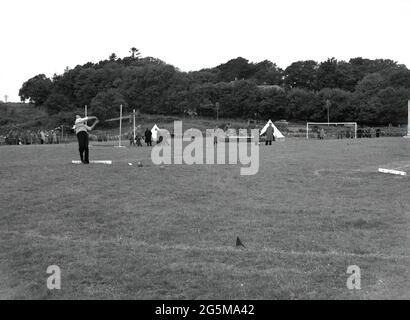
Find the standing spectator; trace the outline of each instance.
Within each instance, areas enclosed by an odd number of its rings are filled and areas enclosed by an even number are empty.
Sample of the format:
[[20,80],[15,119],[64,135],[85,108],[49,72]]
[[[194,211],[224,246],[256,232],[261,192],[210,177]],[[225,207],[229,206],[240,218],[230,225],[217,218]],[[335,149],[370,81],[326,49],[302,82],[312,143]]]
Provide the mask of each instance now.
[[53,143],[58,144],[58,140],[56,131],[54,129],[52,134],[53,136]]
[[320,140],[324,140],[325,135],[325,131],[322,127],[319,132],[319,138]]
[[376,136],[376,131],[374,127],[371,127],[370,130],[370,136],[371,138],[375,138]]
[[128,133],[128,137],[130,144],[130,146],[135,146],[135,142],[133,132],[131,129]]
[[142,138],[141,127],[139,124],[136,129],[136,145],[138,146],[142,146],[141,140]]
[[274,129],[271,122],[270,124],[269,122],[269,125],[267,129],[266,130],[266,140],[265,145],[272,145],[272,140],[274,140]]
[[146,127],[145,136],[145,141],[147,145],[148,146],[152,146],[152,132],[147,128]]
[[214,131],[214,139],[213,144],[216,145],[217,145],[218,141],[218,137],[217,133],[219,128],[218,125],[216,125]]
[[343,137],[342,130],[340,128],[336,128],[337,139],[342,139]]
[[37,144],[37,138],[36,133],[37,132],[33,131],[31,133],[31,138],[32,144]]
[[41,130],[40,133],[40,143],[43,144],[45,143],[45,138],[46,140],[45,134],[43,130]]
[[358,138],[362,138],[363,131],[362,128],[358,128],[360,129],[357,129],[357,136]]

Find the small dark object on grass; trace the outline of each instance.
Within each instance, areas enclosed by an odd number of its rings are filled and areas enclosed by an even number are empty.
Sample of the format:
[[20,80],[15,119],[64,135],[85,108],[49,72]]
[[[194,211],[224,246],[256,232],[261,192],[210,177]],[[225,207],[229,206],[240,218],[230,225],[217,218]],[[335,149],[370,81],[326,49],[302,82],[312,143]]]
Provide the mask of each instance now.
[[240,237],[237,237],[236,242],[236,247],[240,247],[241,246],[245,248],[245,246],[244,246],[239,238]]

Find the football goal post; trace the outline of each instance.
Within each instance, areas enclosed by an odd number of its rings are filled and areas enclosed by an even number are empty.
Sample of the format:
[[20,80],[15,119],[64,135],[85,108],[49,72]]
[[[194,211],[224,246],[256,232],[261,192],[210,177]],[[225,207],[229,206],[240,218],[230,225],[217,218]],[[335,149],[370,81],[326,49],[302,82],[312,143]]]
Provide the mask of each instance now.
[[347,138],[357,138],[357,122],[307,122],[306,127],[306,139],[314,137],[319,137],[322,131],[326,138],[342,139]]
[[[118,135],[114,134],[115,135],[109,134],[110,137],[114,137],[116,141],[117,138],[118,140],[118,145],[113,146],[118,148],[118,147],[122,148],[125,147],[122,143],[123,138],[127,139],[129,134],[129,129],[126,128],[126,132],[124,132],[123,123],[124,120],[128,120],[130,124],[131,123],[134,115],[130,114],[125,116],[123,114],[123,107],[124,106],[120,105],[120,113],[118,118],[113,118],[105,120],[104,122],[119,122]],[[135,125],[135,121],[134,124],[132,125]]]

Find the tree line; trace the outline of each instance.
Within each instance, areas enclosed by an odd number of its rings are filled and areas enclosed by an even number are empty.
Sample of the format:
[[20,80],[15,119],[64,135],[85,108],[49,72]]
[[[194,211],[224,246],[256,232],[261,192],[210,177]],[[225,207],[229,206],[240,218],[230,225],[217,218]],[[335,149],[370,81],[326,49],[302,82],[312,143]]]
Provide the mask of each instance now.
[[119,58],[113,53],[107,59],[94,64],[90,62],[72,69],[66,68],[63,74],[55,74],[51,79],[42,74],[25,81],[19,92],[22,101],[28,101],[37,106],[44,107],[49,115],[59,115],[61,119],[72,121],[72,114],[79,111],[84,105],[88,105],[92,113],[102,119],[106,119],[118,116],[118,106],[122,104],[126,113],[136,109],[143,113],[172,115],[195,114],[202,116],[215,116],[218,108],[219,117],[251,119],[284,119],[292,121],[327,121],[327,105],[329,105],[330,121],[356,121],[362,124],[371,125],[402,124],[407,122],[407,101],[410,97],[410,71],[406,66],[388,59],[378,59],[352,58],[348,62],[330,58],[322,62],[318,62],[311,60],[294,62],[283,70],[272,62],[267,60],[255,63],[240,57],[214,67],[190,72],[185,72],[157,58],[141,56],[137,48],[131,48],[129,57]]

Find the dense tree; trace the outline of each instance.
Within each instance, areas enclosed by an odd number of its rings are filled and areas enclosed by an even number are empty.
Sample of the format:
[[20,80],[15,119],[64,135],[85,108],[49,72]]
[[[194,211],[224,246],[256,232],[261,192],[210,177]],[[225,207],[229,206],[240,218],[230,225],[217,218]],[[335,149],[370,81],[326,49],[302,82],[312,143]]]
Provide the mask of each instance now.
[[340,82],[340,77],[338,73],[338,61],[334,58],[330,58],[320,64],[317,70],[317,87],[319,90],[325,88],[335,88],[339,87]]
[[285,69],[284,74],[284,81],[285,85],[289,88],[298,88],[310,90],[316,90],[317,86],[317,72],[318,66],[317,62],[310,60],[306,61],[299,61],[293,63]]
[[319,119],[324,120],[326,114],[327,119],[327,108],[325,108],[327,100],[329,103],[329,118],[331,122],[340,122],[355,121],[355,108],[351,105],[352,94],[351,92],[336,88],[332,89],[326,88],[318,92],[318,97],[320,102],[324,108],[322,109],[317,109],[318,113],[314,117]]
[[59,113],[60,112],[65,111],[69,111],[73,109],[73,105],[72,105],[67,97],[61,94],[57,93],[52,93],[47,99],[43,105],[47,111],[50,115]]
[[189,79],[191,84],[217,83],[219,81],[220,77],[220,73],[219,69],[204,69],[204,70],[189,72],[187,76],[188,76]]
[[266,119],[286,119],[289,117],[289,113],[287,96],[285,90],[275,87],[259,90],[258,99],[258,109],[257,107],[255,118]]
[[410,72],[406,67],[388,59],[380,59],[372,60],[359,57],[351,59],[347,62],[331,58],[319,63],[313,60],[299,61],[293,63],[283,70],[269,60],[254,63],[240,57],[228,61],[216,67],[189,72],[183,72],[159,59],[152,57],[141,57],[138,49],[131,48],[129,57],[119,58],[113,53],[107,59],[94,63],[90,62],[67,69],[60,75],[54,75],[51,80],[43,74],[34,77],[25,82],[20,90],[20,97],[46,109],[54,117],[64,113],[68,118],[77,109],[86,105],[91,106],[92,112],[104,119],[117,116],[119,104],[123,104],[125,112],[135,109],[145,113],[182,115],[187,113],[205,116],[215,116],[218,102],[220,117],[262,118],[283,119],[302,121],[327,121],[326,101],[330,101],[330,117],[332,121],[356,121],[368,124],[392,123],[396,124],[405,122],[405,104],[409,98]]
[[217,68],[220,71],[219,76],[219,80],[227,82],[233,81],[236,79],[248,79],[253,71],[253,65],[249,64],[248,60],[241,57],[231,60],[224,64],[219,65]]
[[98,93],[92,100],[91,103],[91,110],[92,114],[96,116],[102,120],[106,120],[112,118],[119,117],[119,113],[120,105],[123,105],[123,110],[127,110],[128,105],[123,96],[117,89],[107,89],[109,90]]
[[377,123],[377,110],[380,105],[380,100],[377,96],[377,93],[385,87],[385,81],[380,73],[373,73],[366,76],[357,84],[356,89],[353,96],[352,102],[356,109],[356,114],[355,118],[360,122],[369,124],[373,123]]
[[391,86],[395,88],[410,88],[410,71],[408,70],[398,70],[396,71],[391,73],[388,80],[389,80],[390,87]]
[[275,64],[267,60],[265,60],[256,64],[253,69],[253,77],[257,82],[258,84],[277,85],[282,85],[283,81],[283,70],[281,69]]
[[377,124],[395,124],[393,125],[403,124],[407,123],[407,107],[404,102],[410,98],[410,88],[400,88],[396,89],[391,87],[386,88],[381,90],[377,94],[377,103],[378,101],[376,120]]
[[28,100],[38,106],[43,104],[47,100],[48,96],[52,93],[52,89],[53,85],[52,81],[43,74],[40,74],[36,76],[23,83],[22,87],[19,91],[19,95],[22,101]]
[[311,120],[316,121],[326,121],[325,112],[322,103],[318,97],[314,92],[303,89],[296,88],[290,90],[287,96],[289,112],[288,117],[290,119],[305,121]]

